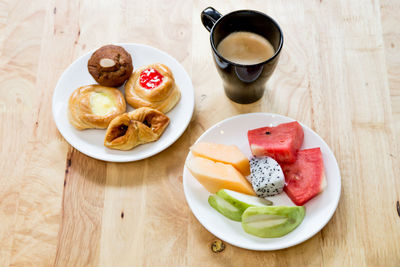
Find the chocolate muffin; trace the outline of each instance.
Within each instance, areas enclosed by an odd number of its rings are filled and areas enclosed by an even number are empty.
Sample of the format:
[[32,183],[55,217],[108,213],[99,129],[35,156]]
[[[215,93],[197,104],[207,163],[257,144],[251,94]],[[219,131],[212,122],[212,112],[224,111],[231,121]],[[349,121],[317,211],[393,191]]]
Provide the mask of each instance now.
[[129,53],[123,48],[119,46],[111,45],[107,45],[100,48],[94,52],[88,62],[88,71],[92,76],[100,85],[113,87],[117,87],[122,85],[131,75],[133,70],[132,59]]

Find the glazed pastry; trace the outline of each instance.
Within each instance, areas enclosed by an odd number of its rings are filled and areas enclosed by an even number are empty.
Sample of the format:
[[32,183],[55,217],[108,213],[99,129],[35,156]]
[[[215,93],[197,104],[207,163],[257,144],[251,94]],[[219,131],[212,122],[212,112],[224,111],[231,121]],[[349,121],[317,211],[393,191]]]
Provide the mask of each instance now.
[[158,140],[169,123],[169,118],[159,111],[151,108],[144,107],[135,110],[131,112],[120,115],[113,119],[108,127],[105,138],[104,143],[105,146],[113,149],[124,150],[129,150],[141,144],[152,142]]
[[107,128],[112,119],[113,119],[120,114],[124,113],[126,109],[126,104],[122,94],[118,89],[99,85],[88,85],[80,87],[73,92],[69,99],[69,111],[68,115],[70,123],[79,130],[94,128],[102,129]]
[[176,84],[171,70],[165,65],[159,63],[142,67],[133,73],[125,85],[125,94],[126,100],[133,108],[148,107],[153,108],[165,113],[172,109],[176,105],[180,98],[180,91]]
[[118,87],[122,85],[131,75],[133,70],[132,59],[129,53],[123,48],[119,46],[111,45],[107,45],[100,48],[94,52],[88,62],[88,71],[96,81],[101,85],[105,86]]

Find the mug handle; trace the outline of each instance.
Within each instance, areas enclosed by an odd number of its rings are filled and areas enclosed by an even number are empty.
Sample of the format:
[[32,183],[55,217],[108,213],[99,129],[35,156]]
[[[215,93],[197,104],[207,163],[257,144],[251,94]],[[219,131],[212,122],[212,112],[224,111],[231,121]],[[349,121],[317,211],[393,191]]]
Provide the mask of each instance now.
[[212,7],[208,7],[202,11],[201,15],[201,19],[204,26],[208,31],[211,31],[212,28],[218,19],[222,17],[222,15],[216,10]]

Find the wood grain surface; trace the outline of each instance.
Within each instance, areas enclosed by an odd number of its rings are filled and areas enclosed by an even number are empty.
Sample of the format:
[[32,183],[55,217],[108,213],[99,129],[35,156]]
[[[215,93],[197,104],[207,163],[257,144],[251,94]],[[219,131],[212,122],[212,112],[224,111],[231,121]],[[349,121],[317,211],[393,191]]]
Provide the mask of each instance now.
[[[45,0],[0,0],[0,171],[0,266],[305,266],[400,266],[400,219],[394,206],[400,195],[400,2],[395,0],[350,1],[307,0],[235,1],[149,1],[117,0],[113,1]],[[337,211],[325,228],[309,240],[292,248],[270,252],[256,252],[227,245],[223,252],[213,253],[209,247],[216,238],[200,225],[187,206],[182,187],[182,170],[189,146],[207,129],[219,121],[237,114],[262,111],[287,115],[311,127],[328,143],[337,158],[342,177],[342,195]],[[180,61],[191,76],[195,90],[195,113],[189,126],[180,139],[163,152],[146,160],[122,164],[101,162],[82,154],[68,145],[58,131],[52,118],[51,99],[57,80],[68,65],[79,56],[102,45],[116,42],[130,42],[147,44],[165,51]],[[223,14],[238,9],[254,9],[262,11],[276,19],[283,29],[285,41],[279,64],[268,84],[268,90],[262,100],[250,105],[234,104],[225,97],[220,79],[213,65],[208,33],[201,24],[199,13],[210,4]]]

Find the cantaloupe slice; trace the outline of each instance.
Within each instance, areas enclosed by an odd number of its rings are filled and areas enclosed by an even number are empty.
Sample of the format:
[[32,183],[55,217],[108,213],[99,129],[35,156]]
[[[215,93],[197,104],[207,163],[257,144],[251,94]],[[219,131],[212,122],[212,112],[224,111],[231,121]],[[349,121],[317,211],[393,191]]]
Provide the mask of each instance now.
[[233,166],[245,176],[250,175],[250,167],[248,158],[241,152],[237,146],[233,145],[228,145],[212,143],[204,142],[200,142],[193,145],[190,149],[193,155],[206,158],[215,161],[233,165]]
[[228,189],[239,192],[251,195],[255,195],[251,185],[242,174],[231,165],[213,161],[205,158],[193,156],[186,164],[187,167],[191,173],[210,193],[215,193],[222,189]]

